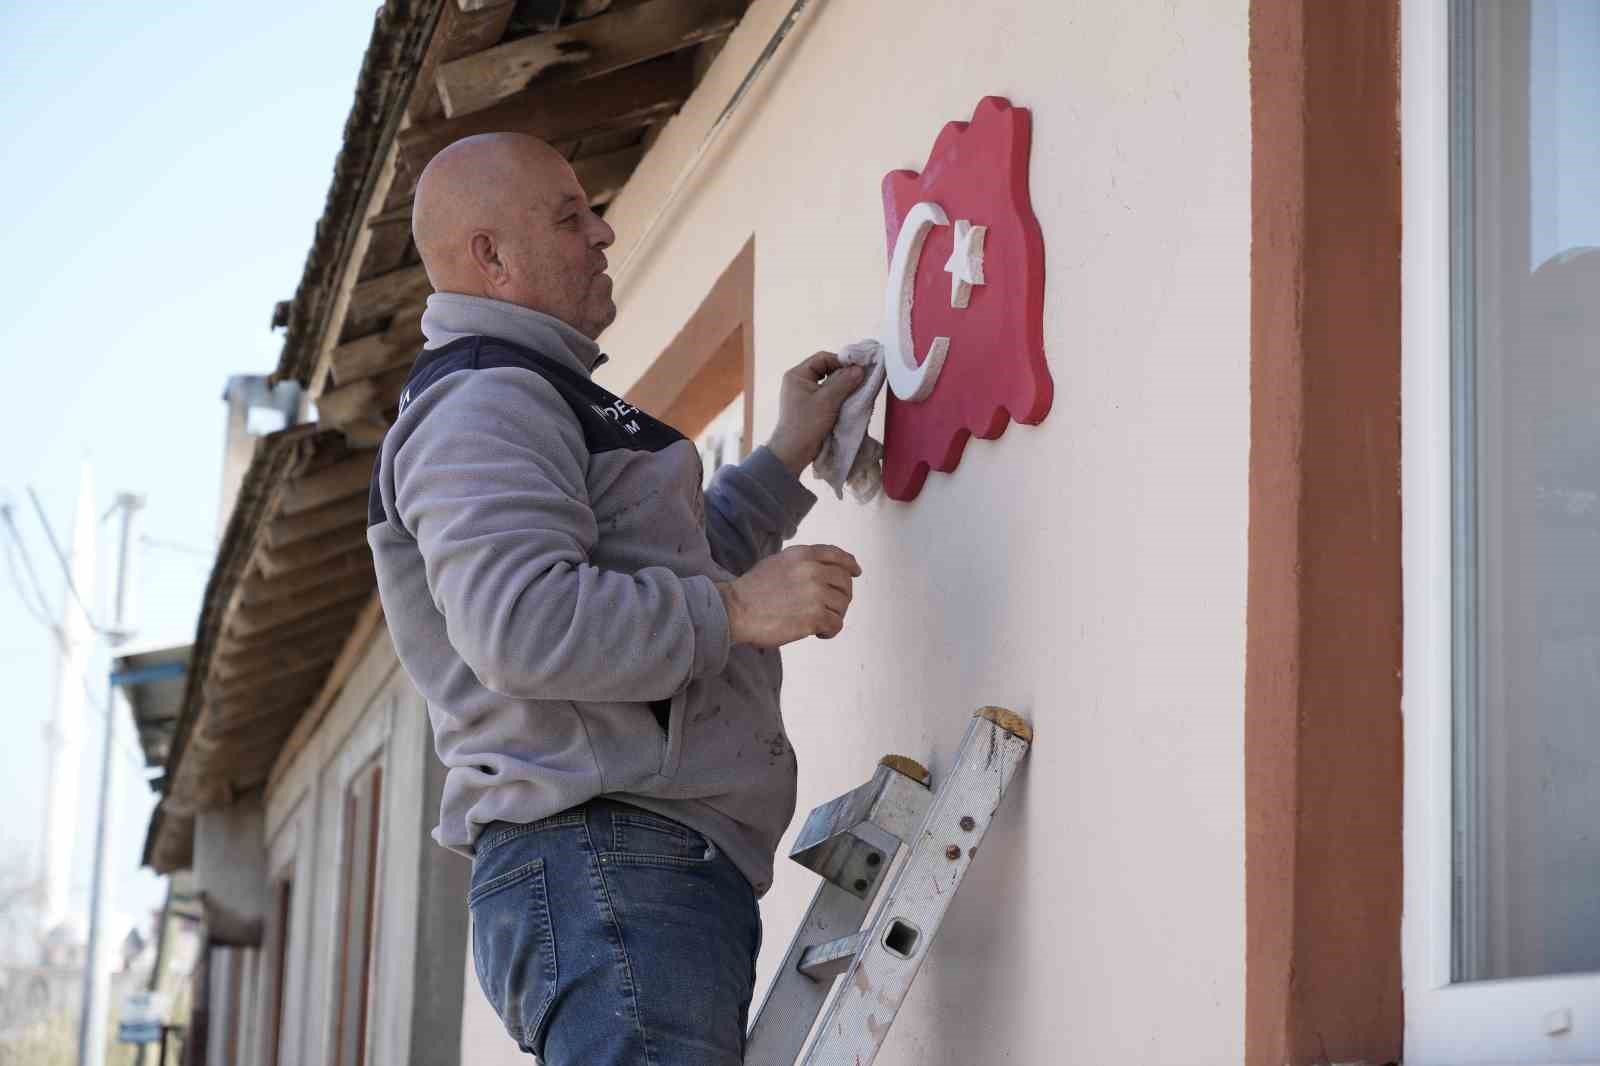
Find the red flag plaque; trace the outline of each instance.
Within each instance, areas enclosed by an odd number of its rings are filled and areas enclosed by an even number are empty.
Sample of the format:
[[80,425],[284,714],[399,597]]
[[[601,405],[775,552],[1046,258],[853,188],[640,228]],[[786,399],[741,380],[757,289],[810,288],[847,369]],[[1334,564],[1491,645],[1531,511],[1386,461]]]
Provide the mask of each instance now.
[[1044,242],[1028,196],[1031,113],[995,96],[981,99],[970,122],[951,122],[943,128],[921,173],[904,170],[887,173],[882,184],[890,262],[882,335],[889,387],[885,428],[884,489],[891,498],[906,502],[918,496],[929,470],[954,471],[970,436],[997,439],[1012,419],[1029,425],[1041,422],[1050,409],[1053,391],[1043,346]]

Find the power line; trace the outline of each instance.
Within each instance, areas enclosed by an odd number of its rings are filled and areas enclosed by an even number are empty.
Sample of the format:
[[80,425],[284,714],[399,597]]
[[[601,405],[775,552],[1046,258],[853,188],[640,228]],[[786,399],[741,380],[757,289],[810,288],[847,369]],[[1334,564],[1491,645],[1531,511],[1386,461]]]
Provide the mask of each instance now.
[[141,546],[152,547],[180,554],[188,555],[210,560],[215,559],[215,551],[146,535],[140,538]]
[[89,626],[96,634],[103,637],[111,635],[111,631],[95,623],[93,615],[76,586],[72,573],[71,564],[56,538],[52,527],[35,490],[29,485],[27,491],[40,521],[44,528],[49,542],[61,566],[69,592],[82,611]]
[[17,593],[17,599],[27,614],[40,624],[48,627],[54,624],[48,617],[47,609],[41,607],[31,599],[32,593],[25,585],[18,567],[16,551],[12,540],[8,537],[5,542],[5,555],[11,582]]
[[[111,736],[117,745],[140,771],[146,768],[142,754],[129,747],[124,739],[117,734],[114,714],[115,702],[102,706],[95,692],[90,676],[87,672],[79,672],[78,677],[90,707],[99,717],[103,728],[110,730]],[[69,650],[59,628],[54,626],[47,626],[58,648],[64,656],[69,655]]]
[[[130,749],[125,740],[116,734],[114,716],[114,703],[110,706],[103,706],[96,695],[89,674],[80,671],[78,677],[92,710],[98,713],[105,727],[110,729],[118,747],[130,758],[135,766],[141,770],[146,769],[143,755]],[[20,549],[25,570],[36,592],[39,587],[37,574],[13,520],[8,507],[0,508],[0,513],[10,533],[6,553],[13,581],[21,594],[23,588],[15,567],[15,553],[12,548]],[[57,648],[64,657],[70,658],[70,651],[61,628],[47,617],[34,612],[25,595],[22,601],[29,614],[46,629]]]
[[[6,551],[8,566],[24,607],[43,625],[54,626],[49,617],[49,606],[31,559],[12,515],[12,507],[8,504],[0,507],[0,520],[4,521],[10,536],[7,542]],[[36,600],[30,601],[17,570],[17,556],[19,552],[23,561]]]
[[25,612],[36,622],[47,627],[53,624],[41,609],[30,600],[28,591],[23,584],[17,565],[14,548],[8,538],[5,545],[5,554],[8,572],[11,582],[17,593],[17,600]]

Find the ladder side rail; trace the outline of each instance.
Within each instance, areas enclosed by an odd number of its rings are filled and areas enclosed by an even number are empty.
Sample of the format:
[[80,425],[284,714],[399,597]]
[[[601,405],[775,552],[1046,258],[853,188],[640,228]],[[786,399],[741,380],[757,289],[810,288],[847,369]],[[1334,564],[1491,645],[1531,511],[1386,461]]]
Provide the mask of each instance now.
[[[836,976],[819,980],[802,972],[799,967],[809,949],[859,931],[887,879],[880,876],[858,894],[824,878],[773,976],[748,1032],[745,1066],[793,1066],[836,982]],[[890,757],[881,762],[869,784],[814,809],[793,850],[799,854],[821,834],[809,831],[815,821],[833,819],[828,828],[836,834],[854,833],[858,838],[869,837],[878,845],[895,849],[882,857],[881,868],[886,874],[906,849],[904,842],[918,830],[934,797],[926,784],[926,771],[907,760]],[[860,822],[853,826],[838,822],[835,815],[842,801],[869,791],[872,803],[860,813]],[[908,776],[907,769],[921,777]]]
[[950,904],[994,818],[1019,765],[1031,746],[1032,728],[1012,713],[985,707],[971,722],[950,772],[936,794],[908,855],[889,887],[863,947],[847,971],[802,1062],[807,1066],[869,1066],[875,1059],[904,1000],[934,941]]
[[751,1028],[745,1051],[745,1066],[793,1066],[836,980],[815,980],[798,970],[800,962],[807,949],[859,929],[871,903],[824,881],[820,883],[815,896],[771,982]]

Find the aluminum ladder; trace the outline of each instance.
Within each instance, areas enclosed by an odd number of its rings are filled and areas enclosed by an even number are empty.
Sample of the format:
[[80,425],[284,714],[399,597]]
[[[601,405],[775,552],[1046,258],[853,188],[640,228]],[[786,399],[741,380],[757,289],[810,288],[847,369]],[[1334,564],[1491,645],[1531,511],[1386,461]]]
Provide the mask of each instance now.
[[[871,1066],[1020,764],[1032,745],[1032,727],[1011,711],[990,707],[975,712],[949,772],[935,791],[927,769],[905,756],[885,756],[867,783],[811,811],[789,855],[823,879],[750,1028],[745,1066]],[[892,877],[887,876],[903,852],[905,857]],[[873,907],[886,883],[881,906]]]

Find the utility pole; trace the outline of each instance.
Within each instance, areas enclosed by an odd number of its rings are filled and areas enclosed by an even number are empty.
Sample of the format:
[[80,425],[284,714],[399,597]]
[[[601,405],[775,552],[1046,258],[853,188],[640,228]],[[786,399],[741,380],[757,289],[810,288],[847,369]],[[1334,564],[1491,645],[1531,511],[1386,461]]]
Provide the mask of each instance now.
[[96,523],[92,471],[86,459],[80,467],[78,493],[66,571],[68,586],[63,592],[61,620],[57,629],[58,659],[54,714],[47,730],[49,757],[45,829],[42,837],[44,898],[39,941],[68,919],[71,876],[82,786],[81,765],[86,694],[84,682],[95,633],[86,609],[77,600],[92,601],[95,589]]
[[[108,957],[106,872],[112,815],[111,798],[117,765],[112,755],[117,722],[116,705],[119,690],[109,668],[90,909],[90,922],[83,983],[83,1003],[79,1027],[78,1066],[103,1066],[105,1059],[109,985],[106,962]],[[114,644],[124,643],[131,635],[131,567],[137,517],[145,503],[143,496],[119,492],[112,509],[120,512],[121,524],[117,579],[115,587],[113,627],[108,639]]]

